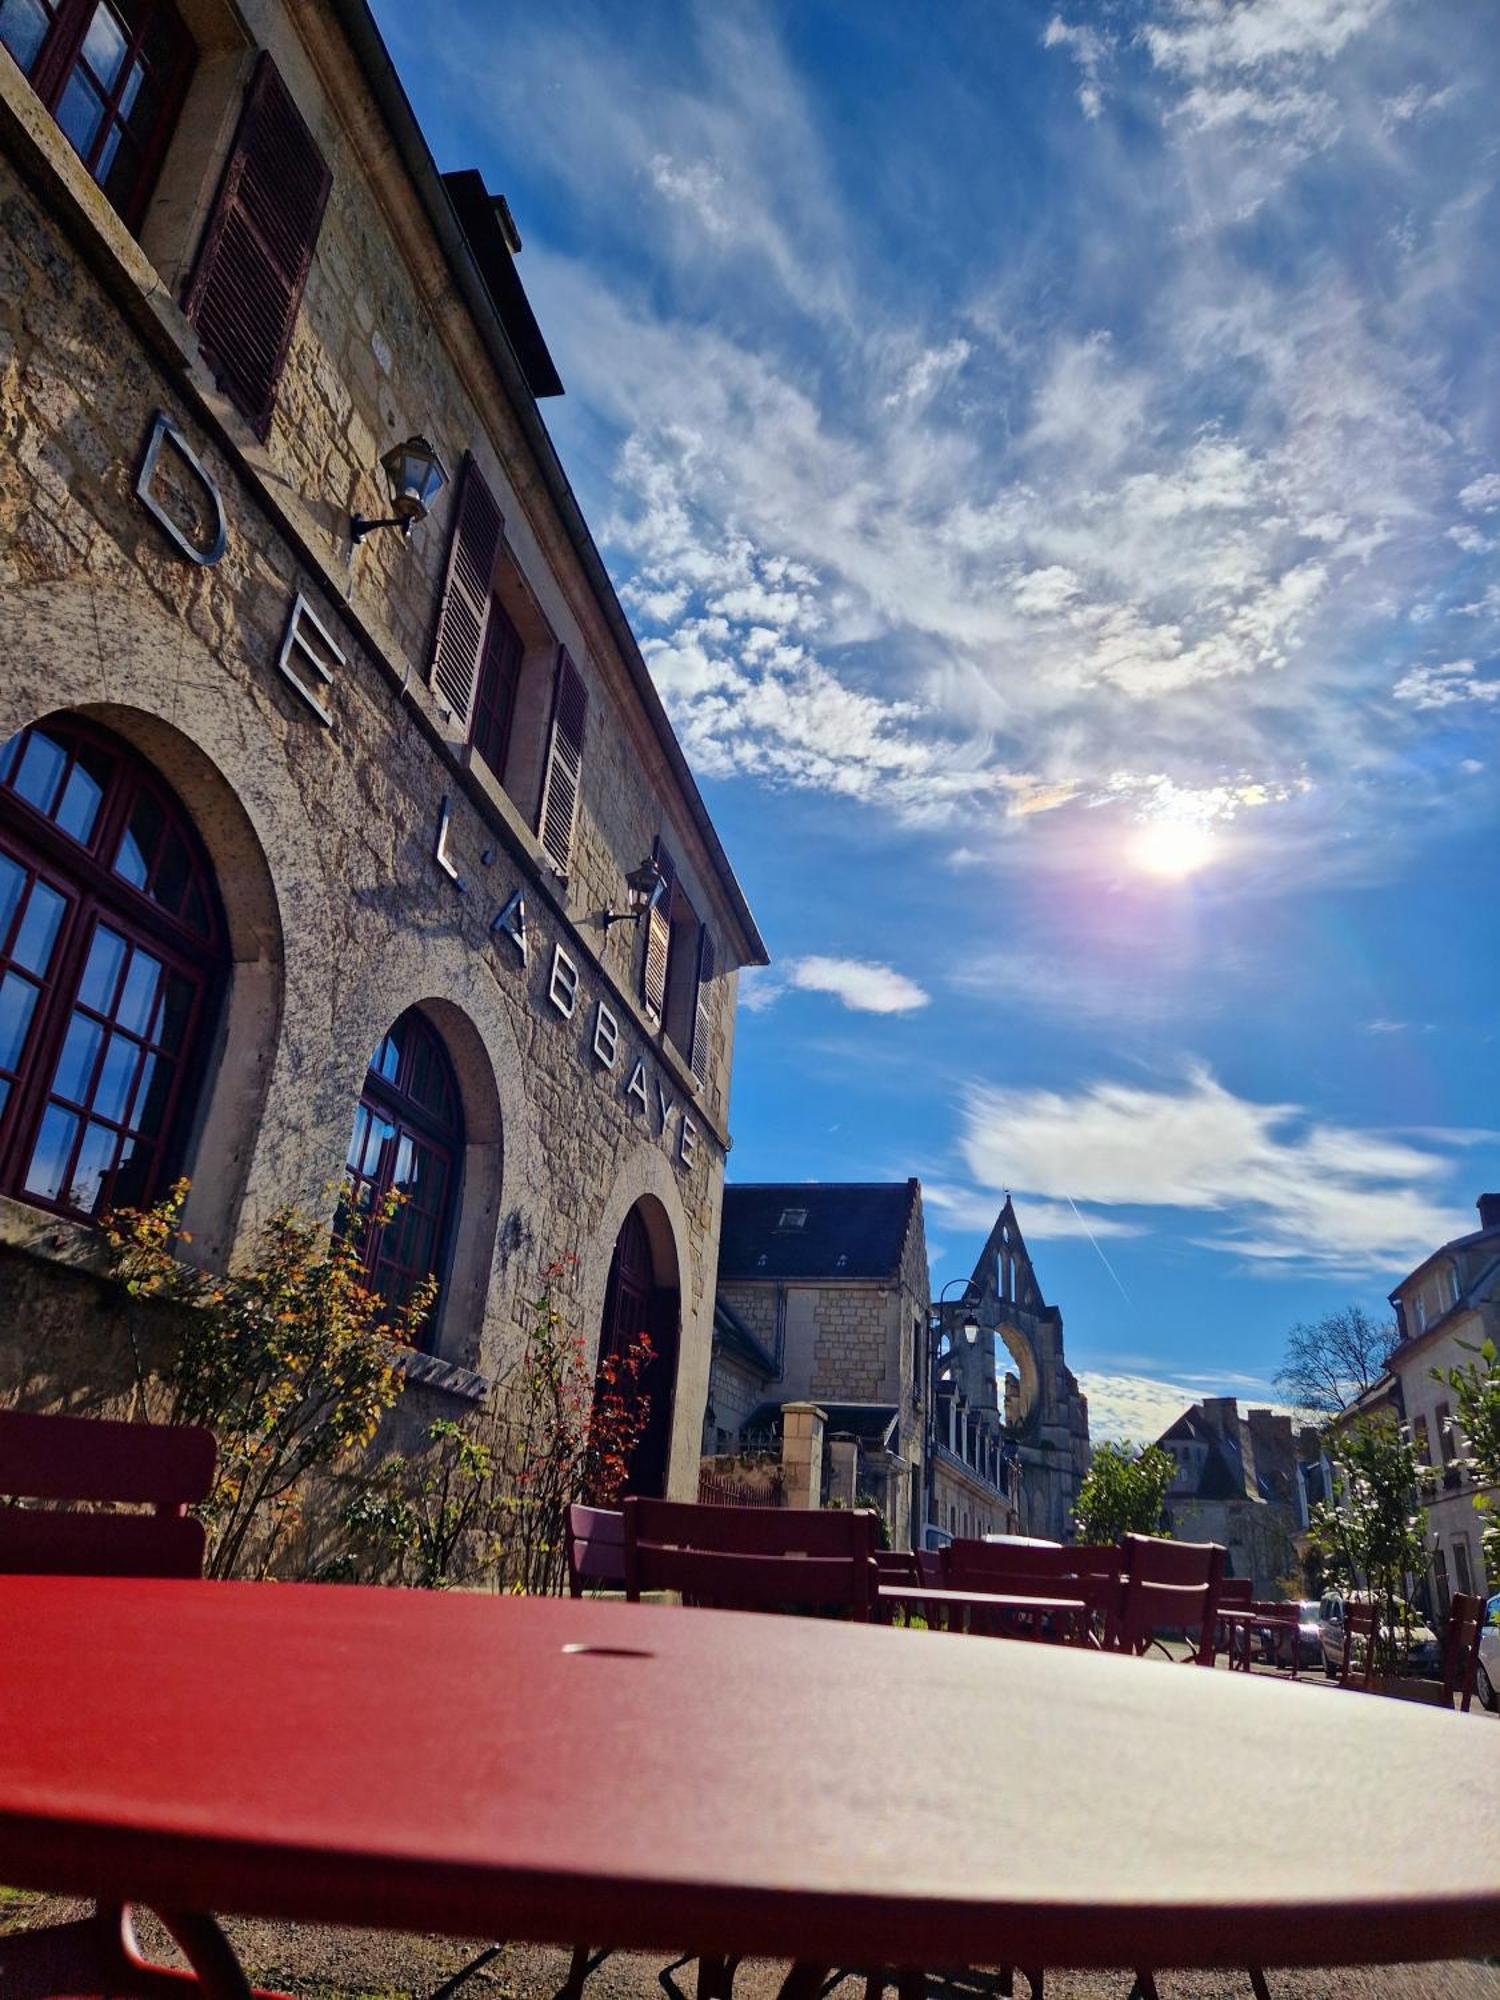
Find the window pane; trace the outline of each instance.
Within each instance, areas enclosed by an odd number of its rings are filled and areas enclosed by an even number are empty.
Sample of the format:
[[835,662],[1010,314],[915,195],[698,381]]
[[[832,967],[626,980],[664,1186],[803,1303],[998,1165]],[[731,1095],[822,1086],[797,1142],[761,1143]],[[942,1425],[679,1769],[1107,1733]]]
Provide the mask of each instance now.
[[44,975],[47,970],[66,903],[63,896],[38,879],[33,885],[26,911],[21,923],[12,956],[23,969]]
[[86,1106],[103,1033],[102,1029],[86,1016],[75,1012],[69,1025],[52,1084],[52,1094]]
[[14,784],[16,792],[43,813],[50,813],[59,782],[67,761],[66,753],[61,746],[38,730],[32,730]]
[[0,1068],[17,1071],[37,996],[37,987],[13,972],[7,972],[0,986]]
[[190,875],[190,863],[185,845],[175,831],[169,831],[152,887],[153,898],[175,916],[180,908]]
[[102,795],[102,786],[98,778],[79,761],[71,771],[55,816],[58,827],[85,846],[92,836]]
[[98,1204],[103,1181],[111,1166],[118,1135],[108,1127],[91,1123],[86,1130],[72,1178],[69,1199],[71,1205],[88,1213],[93,1213]]
[[175,1052],[181,1045],[194,996],[194,989],[191,983],[179,975],[171,972],[167,978],[161,1011],[153,1032],[153,1038],[170,1052]]
[[144,1037],[151,1021],[161,970],[161,964],[145,952],[138,949],[135,953],[128,972],[116,1015],[119,1026]]
[[140,1044],[125,1035],[116,1034],[111,1036],[97,1084],[91,1109],[100,1117],[118,1122],[123,1122],[141,1052]]
[[57,1200],[63,1188],[78,1120],[55,1105],[49,1105],[43,1118],[26,1176],[25,1185],[27,1191],[47,1200]]
[[346,1165],[351,1172],[360,1172],[369,1115],[362,1103],[357,1107],[351,1138],[346,1157]]
[[48,28],[47,16],[38,0],[0,0],[0,40],[10,52],[23,72],[30,72]]
[[154,1055],[148,1055],[142,1069],[141,1080],[137,1088],[130,1121],[136,1131],[150,1138],[159,1137],[163,1129],[167,1100],[174,1072],[174,1065]]
[[89,157],[104,116],[104,102],[81,69],[75,69],[69,78],[56,112],[57,123],[86,162]]
[[139,1206],[146,1198],[148,1191],[148,1173],[155,1156],[152,1148],[139,1146],[133,1138],[127,1138],[122,1147],[117,1165],[110,1199],[112,1207]]
[[79,991],[80,1001],[104,1015],[112,1011],[120,970],[127,948],[122,938],[102,924],[96,928]]
[[400,1050],[394,1035],[387,1035],[380,1044],[372,1060],[371,1069],[390,1082],[394,1082],[399,1068]]
[[26,871],[8,856],[0,855],[0,951],[4,950],[18,903],[26,882]]
[[143,792],[136,802],[115,863],[116,871],[137,888],[145,887],[160,838],[162,827],[162,813],[154,797],[148,792]]
[[84,39],[82,53],[100,84],[108,91],[113,87],[128,46],[128,38],[107,0],[103,0],[95,9]]

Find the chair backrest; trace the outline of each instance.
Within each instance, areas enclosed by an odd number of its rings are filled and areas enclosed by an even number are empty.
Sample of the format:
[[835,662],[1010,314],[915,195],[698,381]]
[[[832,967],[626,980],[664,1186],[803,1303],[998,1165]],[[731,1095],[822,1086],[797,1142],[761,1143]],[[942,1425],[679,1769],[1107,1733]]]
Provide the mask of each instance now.
[[1444,1643],[1443,1668],[1443,1692],[1447,1705],[1452,1706],[1455,1695],[1461,1696],[1461,1709],[1467,1714],[1471,1705],[1475,1685],[1480,1642],[1484,1627],[1485,1600],[1476,1594],[1456,1593],[1451,1597],[1449,1617]]
[[929,1589],[939,1588],[942,1584],[942,1568],[940,1551],[932,1550],[921,1550],[914,1552],[918,1579],[922,1587]]
[[879,1583],[917,1588],[921,1581],[917,1557],[912,1551],[878,1550],[873,1555]]
[[1249,1579],[1226,1578],[1222,1580],[1220,1588],[1220,1608],[1246,1609],[1251,1605],[1253,1600],[1253,1581]]
[[187,1517],[186,1507],[207,1497],[214,1475],[217,1442],[207,1429],[0,1411],[0,1496],[7,1500],[146,1506],[151,1513],[78,1512],[37,1505],[0,1506],[0,1573],[191,1577],[201,1576],[206,1543],[202,1522]]
[[1090,1612],[1102,1620],[1106,1631],[1117,1616],[1123,1584],[1123,1552],[1118,1544],[1100,1545],[1067,1545],[1063,1552],[1068,1562],[1067,1574],[1071,1585],[1070,1594],[1083,1598],[1089,1604]]
[[1060,1584],[1071,1580],[1073,1573],[1066,1561],[1069,1552],[1064,1548],[991,1543],[970,1539],[957,1539],[941,1550],[942,1577],[945,1587],[1017,1595],[1058,1595]]
[[624,1520],[622,1511],[575,1504],[569,1506],[566,1550],[570,1591],[574,1598],[581,1597],[586,1589],[623,1589],[625,1581]]
[[1121,1650],[1142,1651],[1162,1629],[1180,1631],[1194,1644],[1197,1661],[1212,1666],[1225,1554],[1222,1545],[1178,1542],[1128,1533],[1123,1539],[1124,1577],[1118,1613],[1106,1642]]
[[876,1515],[864,1510],[765,1509],[679,1503],[634,1496],[624,1502],[626,1597],[636,1602],[643,1592],[675,1591],[693,1605],[750,1610],[835,1609],[867,1621],[874,1599]]
[[1349,1686],[1355,1665],[1355,1641],[1362,1641],[1361,1677],[1365,1686],[1369,1686],[1373,1676],[1375,1660],[1376,1607],[1371,1603],[1345,1598],[1343,1605],[1343,1643],[1339,1679],[1341,1685]]

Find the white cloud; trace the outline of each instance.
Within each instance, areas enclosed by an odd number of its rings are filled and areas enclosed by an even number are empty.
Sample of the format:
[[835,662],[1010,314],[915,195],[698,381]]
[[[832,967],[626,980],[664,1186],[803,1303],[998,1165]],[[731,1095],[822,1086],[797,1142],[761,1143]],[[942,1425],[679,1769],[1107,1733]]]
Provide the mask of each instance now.
[[1413,668],[1398,681],[1393,690],[1394,697],[1420,711],[1434,711],[1467,704],[1485,704],[1500,701],[1500,679],[1486,679],[1477,674],[1473,659],[1462,659],[1450,662]]
[[1043,46],[1047,48],[1063,47],[1067,49],[1077,64],[1081,73],[1078,97],[1085,116],[1092,120],[1099,118],[1103,102],[1101,75],[1110,47],[1104,36],[1089,26],[1066,23],[1060,16],[1053,16],[1043,34]]
[[898,388],[884,398],[885,408],[892,409],[925,402],[937,387],[957,373],[974,352],[970,342],[962,338],[955,338],[944,345],[925,349],[907,369]]
[[[1023,1235],[1028,1241],[1071,1239],[1105,1239],[1131,1237],[1142,1233],[1140,1226],[1121,1218],[1076,1208],[1070,1203],[1028,1197],[1016,1206]],[[922,1179],[924,1205],[942,1214],[945,1225],[987,1237],[1000,1211],[1001,1201],[993,1192]]]
[[1206,1244],[1262,1267],[1291,1264],[1308,1271],[1398,1271],[1469,1226],[1465,1212],[1444,1200],[1449,1163],[1437,1153],[1388,1135],[1315,1121],[1299,1105],[1255,1103],[1227,1091],[1201,1066],[1174,1088],[1103,1082],[1070,1093],[982,1087],[972,1092],[965,1108],[962,1153],[971,1176],[984,1188],[1008,1186],[1053,1199],[1216,1216],[1220,1223]]
[[851,1011],[887,1015],[911,1013],[928,1005],[931,997],[914,981],[884,963],[822,955],[812,955],[780,961],[772,971],[759,973],[746,994],[746,981],[742,980],[741,1001],[755,1011],[763,1010],[785,991],[792,990],[830,995]]
[[1472,512],[1487,511],[1500,506],[1500,473],[1490,473],[1473,480],[1459,492],[1458,498],[1461,505]]
[[1188,1408],[1208,1394],[1235,1394],[1243,1408],[1269,1408],[1296,1417],[1298,1413],[1274,1400],[1271,1385],[1233,1373],[1184,1376],[1174,1381],[1141,1374],[1103,1370],[1080,1370],[1077,1378],[1089,1404],[1090,1439],[1095,1443],[1114,1442],[1143,1444],[1156,1441]]

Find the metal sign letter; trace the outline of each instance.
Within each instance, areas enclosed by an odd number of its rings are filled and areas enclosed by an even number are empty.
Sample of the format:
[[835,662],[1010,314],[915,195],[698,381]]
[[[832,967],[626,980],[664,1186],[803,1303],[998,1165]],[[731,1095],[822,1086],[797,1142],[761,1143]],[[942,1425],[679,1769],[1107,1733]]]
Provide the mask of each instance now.
[[618,1044],[618,1020],[602,1000],[597,1003],[595,1027],[592,1046],[595,1058],[606,1070],[612,1070],[615,1063]]
[[565,952],[560,944],[555,944],[548,993],[551,1003],[566,1018],[572,1018],[575,1008],[579,982],[578,967]]
[[649,1102],[646,1089],[644,1060],[638,1058],[626,1088],[626,1096],[638,1098],[641,1110],[649,1115]]
[[[226,523],[221,497],[213,481],[176,424],[160,409],[154,416],[134,488],[137,497],[183,556],[196,565],[205,567],[217,564],[224,554],[227,537]],[[206,546],[198,546],[169,514],[152,488],[163,443],[168,441],[202,488],[211,509],[213,531]]]
[[523,964],[527,963],[529,950],[526,907],[522,891],[517,888],[495,917],[490,927],[492,934],[497,932],[507,936],[516,948]]
[[451,819],[449,799],[445,796],[441,802],[434,853],[435,860],[444,873],[461,888],[463,887],[459,872],[449,853],[448,841]]

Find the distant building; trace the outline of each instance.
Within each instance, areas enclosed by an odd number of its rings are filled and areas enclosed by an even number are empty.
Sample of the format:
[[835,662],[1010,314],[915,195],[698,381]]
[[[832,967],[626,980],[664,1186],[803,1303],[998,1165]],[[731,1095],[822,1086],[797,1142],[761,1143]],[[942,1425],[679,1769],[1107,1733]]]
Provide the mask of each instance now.
[[881,1507],[896,1547],[911,1547],[914,1523],[921,1524],[928,1382],[928,1268],[920,1184],[914,1178],[903,1183],[789,1183],[732,1185],[725,1188],[705,1448],[717,1452],[777,1442],[788,1403],[812,1402],[824,1413],[824,1499],[867,1500]]
[[[960,1532],[966,1504],[975,1511],[979,1498],[955,1457],[974,1470],[976,1455],[967,1441],[978,1436],[978,1465],[986,1467],[992,1512],[1002,1500],[1011,1518],[1002,1530],[1061,1541],[1070,1536],[1073,1510],[1089,1459],[1088,1404],[1064,1358],[1062,1313],[1045,1301],[1011,1201],[1008,1195],[961,1298],[933,1308],[944,1350],[953,1354],[959,1425],[937,1423],[937,1444],[932,1457],[932,1524],[944,1535]],[[960,1331],[966,1310],[975,1311],[981,1336],[970,1350]],[[997,1354],[1002,1343],[1017,1368],[1004,1378],[1002,1401],[997,1384]],[[941,1380],[933,1407],[936,1421],[943,1413]]]
[[1445,1244],[1422,1262],[1390,1295],[1397,1319],[1398,1343],[1389,1361],[1418,1455],[1433,1471],[1425,1503],[1431,1561],[1432,1609],[1445,1617],[1452,1591],[1487,1593],[1498,1584],[1486,1575],[1474,1502],[1477,1490],[1466,1469],[1467,1447],[1452,1412],[1452,1393],[1434,1377],[1434,1371],[1469,1364],[1474,1349],[1487,1337],[1500,1342],[1500,1193],[1478,1198],[1479,1230]]
[[1307,1527],[1306,1497],[1296,1435],[1290,1416],[1256,1408],[1242,1418],[1235,1398],[1207,1398],[1190,1406],[1157,1441],[1178,1466],[1165,1503],[1170,1533],[1175,1540],[1217,1542],[1226,1549],[1226,1570],[1229,1577],[1252,1580],[1256,1598],[1278,1597],[1298,1568],[1296,1537]]

